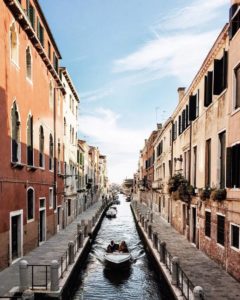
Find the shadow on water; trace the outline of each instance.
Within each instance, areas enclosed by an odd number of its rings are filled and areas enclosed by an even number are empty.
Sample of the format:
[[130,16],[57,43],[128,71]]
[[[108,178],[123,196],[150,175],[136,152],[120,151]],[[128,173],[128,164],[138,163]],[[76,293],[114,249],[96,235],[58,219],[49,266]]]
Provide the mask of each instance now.
[[126,282],[130,277],[132,273],[132,269],[131,267],[128,269],[124,270],[120,270],[118,271],[105,268],[103,270],[104,277],[112,284],[116,286],[125,284]]

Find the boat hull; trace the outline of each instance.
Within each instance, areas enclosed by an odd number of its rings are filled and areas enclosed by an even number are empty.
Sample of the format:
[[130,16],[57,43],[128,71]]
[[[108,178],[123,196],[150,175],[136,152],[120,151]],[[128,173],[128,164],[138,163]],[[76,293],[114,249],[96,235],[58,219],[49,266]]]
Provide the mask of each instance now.
[[127,269],[130,267],[131,263],[131,255],[129,254],[116,254],[112,253],[114,254],[106,254],[105,257],[105,267],[109,269]]

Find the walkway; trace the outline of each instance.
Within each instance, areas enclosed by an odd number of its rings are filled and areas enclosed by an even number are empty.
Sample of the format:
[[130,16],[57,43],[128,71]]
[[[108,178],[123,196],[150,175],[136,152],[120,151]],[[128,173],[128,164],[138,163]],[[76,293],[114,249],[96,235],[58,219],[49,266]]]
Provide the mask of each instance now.
[[[59,260],[68,247],[68,241],[73,240],[77,232],[77,224],[81,222],[81,220],[86,220],[91,219],[102,205],[102,201],[98,201],[81,214],[70,224],[63,230],[60,231],[55,235],[48,240],[43,244],[32,251],[22,258],[23,259],[27,260],[29,264],[49,264],[53,260]],[[0,296],[4,295],[13,288],[19,286],[19,261],[14,264],[0,272]]]
[[[240,283],[232,277],[216,263],[186,240],[186,238],[180,234],[157,214],[154,214],[153,219],[153,232],[157,232],[160,241],[165,241],[167,250],[172,254],[170,255],[179,257],[181,266],[188,277],[195,286],[200,286],[204,289],[205,299],[210,300],[210,299],[219,300],[235,300],[240,299]],[[138,202],[138,207],[143,215],[147,214],[147,206]]]

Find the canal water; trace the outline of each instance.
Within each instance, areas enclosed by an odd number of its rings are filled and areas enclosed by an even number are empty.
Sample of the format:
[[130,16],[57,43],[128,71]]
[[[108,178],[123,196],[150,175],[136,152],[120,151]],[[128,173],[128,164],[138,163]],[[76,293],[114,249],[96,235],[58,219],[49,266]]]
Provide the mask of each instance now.
[[[169,290],[160,274],[153,268],[153,263],[145,251],[142,243],[138,234],[134,219],[130,207],[130,203],[125,201],[125,196],[121,195],[119,197],[121,204],[117,206],[117,217],[112,219],[104,218],[101,227],[95,240],[91,251],[85,264],[76,280],[77,287],[71,300],[110,300],[114,299],[127,300],[135,299],[142,300],[155,300],[160,299],[169,300],[173,299]],[[104,264],[104,259],[105,249],[112,239],[116,242],[125,240],[134,260],[129,270],[125,271],[114,271],[105,269]]]

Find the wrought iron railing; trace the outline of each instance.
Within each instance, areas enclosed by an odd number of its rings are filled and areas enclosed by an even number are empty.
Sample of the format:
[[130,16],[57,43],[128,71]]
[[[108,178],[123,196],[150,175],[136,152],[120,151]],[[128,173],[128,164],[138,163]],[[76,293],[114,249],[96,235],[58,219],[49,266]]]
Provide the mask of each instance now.
[[50,279],[50,265],[44,265],[28,264],[28,268],[30,269],[30,273],[31,283],[30,285],[32,290],[36,289],[37,288],[42,288],[47,290],[48,288],[48,283]]
[[182,294],[183,295],[185,299],[189,300],[193,299],[193,293],[194,285],[190,280],[186,274],[182,269],[178,263],[177,266],[177,285],[180,290],[181,290]]

